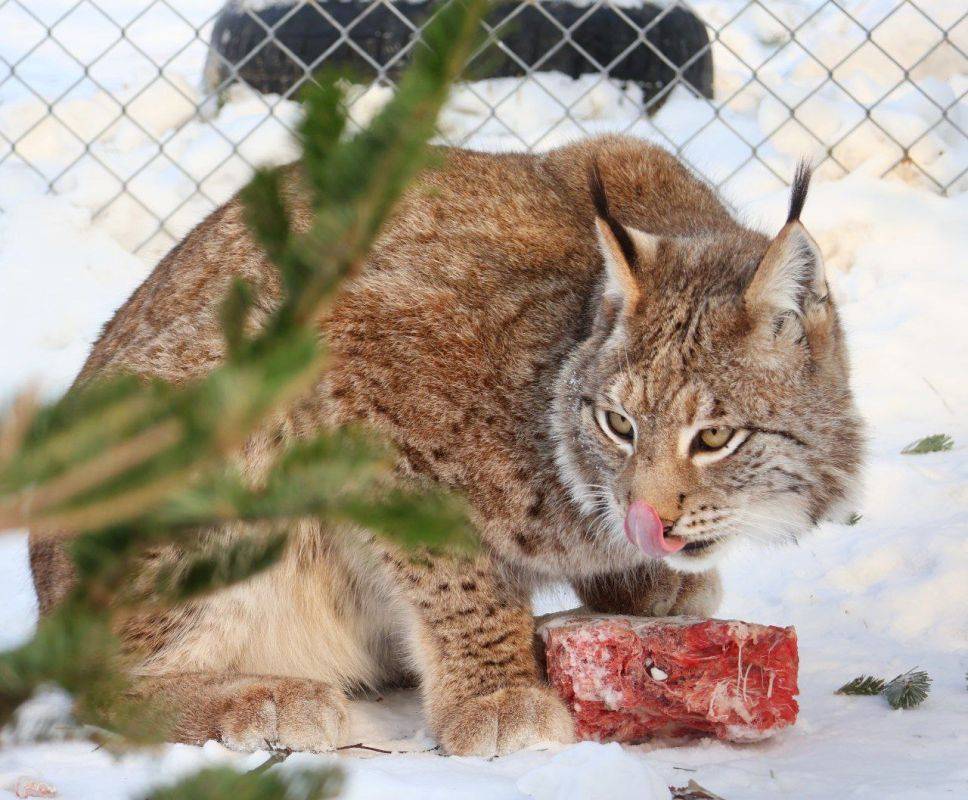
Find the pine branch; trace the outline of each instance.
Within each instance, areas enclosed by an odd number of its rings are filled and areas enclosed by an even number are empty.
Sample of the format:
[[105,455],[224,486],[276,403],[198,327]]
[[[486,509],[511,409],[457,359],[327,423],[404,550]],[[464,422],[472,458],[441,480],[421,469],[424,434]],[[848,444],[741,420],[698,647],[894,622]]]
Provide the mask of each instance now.
[[[0,496],[4,499],[17,490],[35,483],[41,483],[71,467],[77,466],[112,444],[140,430],[138,423],[148,412],[148,408],[153,399],[148,391],[133,378],[118,378],[90,385],[83,390],[73,391],[54,403],[43,407],[34,404],[28,415],[17,422],[16,447],[4,447],[0,461]],[[30,399],[29,393],[15,403],[13,411],[4,423],[5,428],[14,423],[17,406]]]
[[[452,0],[426,29],[424,41],[392,100],[365,131],[350,140],[338,140],[346,119],[332,84],[310,94],[303,138],[307,143],[303,170],[316,190],[317,206],[309,231],[296,235],[289,221],[291,188],[283,170],[261,173],[243,194],[259,238],[281,270],[286,291],[281,304],[259,335],[246,343],[242,334],[247,298],[240,287],[231,292],[223,311],[232,357],[200,381],[176,388],[121,378],[97,382],[77,390],[47,412],[39,412],[20,452],[0,466],[0,527],[41,527],[47,530],[92,530],[131,522],[191,486],[199,475],[216,470],[266,418],[284,409],[313,386],[326,362],[315,325],[340,279],[357,271],[389,212],[415,174],[428,162],[425,144],[447,92],[470,51],[484,0]],[[121,405],[123,425],[112,424],[110,410]]]
[[4,414],[0,419],[0,465],[13,459],[22,448],[28,432],[34,424],[40,409],[40,405],[33,391],[28,390],[15,397],[8,407],[3,410]]
[[949,451],[954,447],[954,442],[952,438],[946,434],[936,434],[924,437],[909,444],[901,450],[901,454],[925,454],[939,452]]
[[[424,31],[421,45],[415,48],[414,61],[402,78],[393,97],[365,130],[330,151],[317,147],[319,140],[307,146],[310,129],[346,126],[340,94],[332,88],[310,91],[305,98],[307,111],[302,131],[305,159],[301,173],[322,203],[309,230],[283,247],[282,262],[298,280],[289,289],[280,317],[304,323],[318,319],[338,276],[355,274],[393,206],[415,175],[429,163],[430,153],[424,144],[433,135],[438,113],[448,94],[451,83],[458,78],[479,37],[479,20],[487,5],[486,0],[452,0],[441,8]],[[278,240],[278,220],[250,211],[248,218],[260,241],[269,245]],[[284,181],[278,177],[264,180],[263,190],[276,194],[269,206],[284,210]],[[315,270],[304,269],[308,262],[316,265]]]
[[880,694],[883,691],[885,684],[884,680],[870,676],[865,676],[861,675],[845,684],[836,691],[836,694],[849,695],[858,695],[871,696]]
[[[252,330],[253,288],[238,280],[230,289],[221,309],[227,359],[203,378],[178,386],[121,375],[87,381],[59,401],[43,406],[27,394],[0,418],[0,529],[28,527],[36,534],[67,538],[80,580],[71,598],[40,624],[33,641],[0,657],[0,723],[42,683],[56,683],[73,693],[77,720],[114,729],[133,742],[158,741],[168,729],[169,711],[128,700],[123,656],[112,626],[152,604],[165,605],[248,578],[275,562],[286,545],[285,521],[307,515],[365,524],[406,544],[448,545],[470,539],[459,504],[438,494],[423,497],[388,488],[391,460],[388,451],[361,433],[327,433],[287,448],[256,488],[232,469],[233,459],[248,438],[313,390],[328,359],[317,326],[340,281],[358,270],[387,217],[415,175],[431,158],[426,146],[442,103],[472,48],[486,0],[451,0],[434,18],[393,99],[364,132],[346,140],[346,111],[335,79],[308,95],[302,132],[304,159],[300,168],[260,172],[242,195],[256,236],[280,272],[283,296],[258,331]],[[161,800],[208,798],[325,797],[335,792],[330,772],[295,787],[267,774],[258,780],[215,770],[155,794]],[[242,522],[256,534],[215,550],[208,548],[198,529]],[[309,228],[296,230],[294,213],[297,209]],[[165,560],[164,553],[176,548],[184,558]]]
[[883,693],[893,709],[909,709],[918,706],[927,698],[932,680],[925,671],[915,668],[892,679],[884,688]]
[[445,547],[455,550],[472,550],[476,545],[476,539],[467,521],[462,504],[451,496],[441,491],[431,491],[418,495],[399,490],[392,490],[380,496],[353,495],[337,500],[335,514],[410,548],[422,546],[434,549]]
[[112,729],[133,744],[147,744],[163,741],[170,726],[168,711],[163,705],[151,702],[128,703],[125,697],[129,684],[124,672],[119,642],[112,632],[106,616],[77,600],[68,600],[50,616],[41,620],[33,639],[17,649],[0,654],[0,725],[5,724],[19,705],[31,697],[38,687],[45,684],[57,684],[74,697],[76,718],[88,724]]
[[914,668],[886,682],[882,679],[871,676],[860,676],[848,682],[837,690],[835,694],[872,696],[883,694],[893,709],[906,709],[918,706],[925,700],[930,690],[931,680],[926,672]]
[[173,786],[157,790],[150,795],[149,800],[324,800],[338,796],[343,784],[342,772],[336,767],[288,772],[284,776],[271,771],[241,773],[227,767],[214,767],[203,770]]
[[231,284],[228,292],[223,302],[221,320],[229,358],[237,357],[245,339],[245,325],[247,316],[252,307],[254,300],[252,290],[248,283],[240,278],[236,277]]
[[178,560],[174,566],[159,572],[152,588],[152,597],[161,598],[168,603],[179,602],[216,591],[247,579],[272,566],[281,555],[288,541],[287,532],[276,530],[263,539],[248,535],[226,546],[222,545]]

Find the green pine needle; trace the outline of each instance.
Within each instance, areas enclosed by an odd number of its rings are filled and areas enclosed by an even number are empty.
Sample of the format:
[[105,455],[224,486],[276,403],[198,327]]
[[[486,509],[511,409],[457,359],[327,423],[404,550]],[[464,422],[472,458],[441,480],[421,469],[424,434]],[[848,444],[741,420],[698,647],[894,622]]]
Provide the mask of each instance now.
[[392,490],[380,496],[352,495],[337,499],[335,511],[338,515],[367,529],[375,531],[409,548],[424,547],[469,551],[475,549],[477,540],[467,521],[462,503],[450,495],[440,491],[430,491],[419,495],[399,490]]
[[254,299],[252,289],[243,279],[236,277],[231,284],[222,305],[222,326],[229,354],[237,354],[244,340],[245,333],[244,329],[247,315],[252,307]]
[[950,451],[954,445],[953,439],[948,434],[936,434],[924,437],[911,443],[902,449],[901,454],[923,454]]
[[158,596],[176,601],[183,601],[202,594],[210,593],[247,579],[273,565],[281,556],[287,542],[286,532],[282,531],[267,534],[264,538],[248,535],[226,545],[221,542],[218,548],[207,548],[202,552],[176,562],[171,569],[160,571],[155,582],[155,592]]
[[[43,683],[57,684],[72,694],[78,722],[110,729],[131,745],[164,740],[175,719],[165,701],[131,692],[122,649],[111,619],[116,614],[152,612],[245,579],[271,566],[282,554],[291,520],[304,517],[357,522],[406,546],[473,548],[475,543],[460,502],[439,492],[422,495],[389,488],[393,452],[367,435],[351,431],[326,432],[288,447],[255,485],[236,467],[236,455],[255,432],[274,433],[279,415],[312,392],[328,362],[318,327],[342,280],[356,275],[384,224],[416,175],[435,160],[427,144],[451,86],[476,47],[487,0],[446,0],[427,25],[393,97],[367,128],[350,137],[342,89],[334,78],[325,79],[305,97],[306,115],[300,131],[304,154],[302,165],[259,171],[242,194],[246,220],[277,270],[278,298],[236,279],[219,309],[228,358],[205,375],[176,385],[121,375],[86,381],[46,408],[30,398],[0,416],[0,527],[74,532],[66,543],[79,578],[70,598],[40,623],[31,642],[0,655],[0,726]],[[151,794],[154,800],[269,800],[316,800],[336,794],[341,772],[336,766],[318,772],[241,774],[227,769],[209,770]],[[241,536],[212,548],[199,531],[235,523]],[[167,561],[170,550],[180,551],[182,559]]]
[[915,668],[896,677],[885,686],[883,692],[892,708],[897,709],[909,709],[920,705],[927,697],[930,690],[931,679],[925,671]]
[[267,800],[272,797],[281,800],[320,800],[337,797],[343,782],[340,770],[334,766],[316,770],[303,770],[294,774],[289,773],[284,777],[273,771],[242,773],[228,767],[213,767],[201,771],[180,781],[175,785],[157,790],[150,795],[150,800]]
[[880,694],[883,690],[885,686],[885,680],[871,676],[862,675],[852,680],[845,684],[836,691],[836,694],[870,696]]

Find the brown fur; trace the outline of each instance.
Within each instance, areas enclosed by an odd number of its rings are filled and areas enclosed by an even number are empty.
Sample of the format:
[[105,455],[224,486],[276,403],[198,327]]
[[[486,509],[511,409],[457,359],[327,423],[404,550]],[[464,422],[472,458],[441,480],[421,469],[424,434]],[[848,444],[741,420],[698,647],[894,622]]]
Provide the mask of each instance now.
[[335,746],[346,721],[345,700],[342,694],[331,686],[317,681],[265,676],[238,675],[228,676],[223,673],[175,673],[139,681],[137,693],[152,701],[171,699],[179,709],[173,732],[178,741],[201,745],[212,738],[235,749],[248,750],[282,748],[297,750],[326,750]]
[[[257,479],[282,442],[343,422],[365,420],[398,445],[403,472],[452,486],[467,498],[485,550],[479,559],[403,555],[365,533],[327,530],[315,519],[295,522],[289,551],[279,564],[245,583],[172,611],[126,620],[123,631],[148,691],[163,692],[183,711],[177,735],[190,742],[213,736],[242,749],[265,742],[296,749],[325,749],[338,740],[344,692],[419,679],[431,728],[449,752],[492,754],[546,739],[568,740],[572,722],[560,702],[540,683],[531,645],[530,589],[542,581],[570,579],[586,602],[600,609],[638,613],[712,613],[720,597],[710,558],[681,555],[674,573],[665,563],[649,563],[586,493],[605,483],[612,518],[634,498],[648,499],[685,538],[716,525],[717,508],[744,484],[773,499],[794,485],[814,520],[843,498],[857,465],[857,425],[850,401],[840,332],[831,303],[810,303],[791,321],[743,298],[769,240],[738,225],[711,191],[666,152],[632,139],[604,136],[541,156],[450,151],[410,189],[374,248],[362,276],[345,289],[322,330],[329,341],[332,365],[313,394],[246,446],[242,465]],[[107,325],[78,380],[123,370],[178,382],[203,374],[223,358],[218,304],[233,275],[249,280],[259,299],[250,325],[256,329],[278,299],[278,279],[244,227],[240,203],[233,200],[202,223],[164,260]],[[698,464],[675,449],[682,430],[718,404],[718,412],[761,427],[729,469]],[[586,180],[591,162],[597,162],[613,221],[638,250],[622,274],[622,247],[603,257]],[[635,453],[623,456],[592,419],[594,401],[610,391],[635,416],[641,431]],[[34,580],[45,611],[64,595],[71,569],[54,545],[32,538]],[[309,221],[293,168],[289,195],[302,227]],[[794,463],[774,463],[796,440],[811,442]],[[244,531],[231,528],[203,535],[211,544]]]

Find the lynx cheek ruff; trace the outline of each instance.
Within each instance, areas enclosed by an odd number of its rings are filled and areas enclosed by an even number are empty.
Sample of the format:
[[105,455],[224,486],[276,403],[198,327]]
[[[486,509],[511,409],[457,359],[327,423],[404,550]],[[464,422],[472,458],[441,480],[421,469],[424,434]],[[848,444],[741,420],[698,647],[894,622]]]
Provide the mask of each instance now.
[[761,740],[794,723],[798,714],[797,693],[798,655],[795,629],[735,621],[684,617],[655,618],[566,614],[553,617],[537,627],[545,646],[548,679],[573,714],[579,739],[632,742],[659,736],[710,736],[736,742]]

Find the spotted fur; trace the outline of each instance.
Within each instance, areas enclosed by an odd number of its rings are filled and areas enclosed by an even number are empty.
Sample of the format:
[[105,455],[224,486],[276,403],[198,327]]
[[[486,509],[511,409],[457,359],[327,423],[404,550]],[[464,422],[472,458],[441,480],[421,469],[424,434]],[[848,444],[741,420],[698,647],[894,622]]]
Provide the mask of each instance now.
[[[340,740],[343,696],[360,688],[419,682],[431,729],[450,753],[494,754],[542,740],[568,740],[573,728],[562,704],[541,684],[532,648],[531,590],[541,582],[569,580],[592,608],[650,614],[713,612],[718,602],[717,554],[739,538],[794,539],[846,499],[859,466],[860,430],[849,390],[843,339],[815,245],[795,218],[772,241],[741,226],[710,190],[669,154],[635,139],[602,136],[543,155],[485,154],[452,149],[412,187],[382,234],[360,278],[346,288],[320,329],[330,346],[331,367],[313,392],[248,442],[239,460],[255,481],[283,443],[350,420],[367,422],[398,445],[402,475],[436,481],[466,496],[484,551],[477,559],[400,553],[364,531],[329,530],[315,520],[295,521],[289,551],[279,564],[245,583],[170,611],[128,618],[120,628],[146,690],[165,694],[181,712],[177,736],[191,742],[213,736],[241,749],[273,740],[297,749],[323,749]],[[221,297],[235,275],[251,282],[258,300],[250,324],[256,329],[278,300],[278,278],[246,230],[239,201],[232,201],[209,217],[166,257],[105,328],[78,380],[119,370],[181,382],[209,371],[225,354],[218,320]],[[716,542],[658,563],[648,561],[622,534],[623,511],[638,498],[650,502],[685,540]],[[64,593],[72,575],[57,546],[32,537],[35,585],[46,610]],[[689,447],[697,427],[714,420],[746,431],[726,458],[699,460]],[[636,445],[623,450],[605,436],[594,415],[603,402],[620,407],[636,423]],[[291,205],[302,228],[310,217],[296,166],[288,175]],[[242,530],[206,531],[202,541],[216,544]]]

